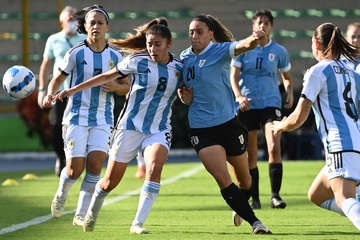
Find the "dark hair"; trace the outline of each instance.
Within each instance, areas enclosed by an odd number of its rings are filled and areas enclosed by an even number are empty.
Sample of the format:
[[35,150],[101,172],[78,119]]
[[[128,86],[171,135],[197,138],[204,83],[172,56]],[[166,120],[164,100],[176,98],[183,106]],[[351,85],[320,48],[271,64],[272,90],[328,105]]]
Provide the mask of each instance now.
[[125,52],[131,53],[132,52],[144,50],[146,49],[146,36],[150,34],[154,34],[159,35],[171,41],[172,39],[171,31],[169,30],[168,25],[167,19],[163,17],[160,17],[133,29],[137,31],[135,35],[130,33],[126,39],[110,39],[108,43],[120,49]]
[[91,5],[93,6],[86,7],[79,11],[75,13],[74,17],[75,16],[78,22],[78,27],[77,32],[84,34],[87,34],[87,32],[85,29],[84,25],[86,21],[86,18],[87,14],[91,11],[97,11],[103,13],[105,16],[106,21],[107,25],[109,21],[109,16],[107,12],[104,10],[102,6],[98,5]]
[[255,21],[256,19],[260,17],[265,16],[269,19],[272,26],[273,26],[274,20],[274,18],[271,11],[267,9],[263,9],[256,11],[252,19]]
[[192,19],[192,21],[199,21],[203,22],[208,26],[209,30],[213,32],[214,39],[213,40],[220,43],[223,42],[228,42],[233,41],[235,40],[230,30],[226,28],[226,26],[222,24],[219,20],[210,15],[200,14]]
[[357,63],[356,59],[360,54],[360,48],[350,44],[343,36],[340,29],[332,23],[323,23],[315,29],[313,36],[316,40],[320,42],[324,49],[323,52],[324,58],[330,59],[334,58],[338,60],[343,56],[352,62]]

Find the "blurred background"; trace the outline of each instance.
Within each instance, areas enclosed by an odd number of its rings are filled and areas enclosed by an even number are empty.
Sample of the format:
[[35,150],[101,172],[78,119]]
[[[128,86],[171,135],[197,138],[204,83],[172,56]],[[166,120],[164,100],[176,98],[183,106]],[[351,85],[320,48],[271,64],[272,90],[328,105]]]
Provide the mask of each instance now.
[[[295,86],[295,106],[299,97],[304,72],[316,62],[311,53],[311,38],[313,30],[320,24],[326,22],[331,22],[338,26],[345,33],[347,25],[351,22],[360,21],[360,1],[356,0],[331,1],[325,0],[310,1],[296,0],[187,0],[129,0],[109,1],[75,0],[1,0],[0,21],[0,75],[1,79],[6,70],[13,65],[25,65],[38,75],[39,70],[46,41],[49,35],[60,30],[58,18],[60,11],[67,5],[75,7],[79,10],[84,7],[96,4],[102,5],[110,16],[110,30],[108,34],[109,38],[124,38],[128,32],[134,33],[133,28],[142,24],[156,17],[163,16],[167,18],[174,37],[173,54],[178,56],[182,50],[189,46],[187,35],[188,26],[192,18],[198,14],[203,13],[210,14],[217,18],[232,31],[237,40],[247,37],[252,31],[252,15],[254,11],[264,8],[270,9],[275,17],[273,39],[286,48],[289,52],[292,65],[291,73]],[[51,151],[49,140],[47,112],[38,108],[36,101],[37,92],[21,101],[10,98],[0,87],[0,153],[19,152],[44,152]],[[301,159],[323,159],[322,145],[316,132],[313,116],[310,116],[306,123],[298,131],[283,134],[283,158],[292,160]],[[191,149],[187,136],[187,107],[176,101],[173,110],[173,149]],[[259,133],[259,159],[266,159],[264,137]],[[293,110],[284,111],[286,116]]]

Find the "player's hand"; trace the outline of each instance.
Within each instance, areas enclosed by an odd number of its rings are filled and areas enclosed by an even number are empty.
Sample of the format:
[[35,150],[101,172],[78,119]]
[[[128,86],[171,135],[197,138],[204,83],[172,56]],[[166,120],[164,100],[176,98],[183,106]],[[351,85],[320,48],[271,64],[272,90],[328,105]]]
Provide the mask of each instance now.
[[244,112],[245,111],[249,111],[250,109],[250,104],[251,98],[246,98],[248,97],[241,96],[236,98],[236,102],[238,102],[239,103],[240,111]]
[[54,104],[55,102],[54,95],[50,94],[48,95],[46,95],[43,100],[43,107],[47,108],[51,108]]
[[185,104],[186,105],[190,105],[192,101],[193,93],[193,89],[192,87],[186,88],[186,86],[182,86],[184,87],[181,87],[177,90],[179,98],[180,98],[181,102]]
[[102,91],[107,92],[111,92],[116,91],[118,86],[120,85],[114,81],[109,81],[111,82],[108,82],[102,85],[101,86]]
[[71,89],[68,89],[64,90],[59,93],[57,93],[54,97],[55,100],[58,100],[63,101],[63,99],[71,96],[75,94],[75,91],[74,90],[70,88]]
[[273,132],[273,134],[275,137],[282,132],[281,125],[282,122],[286,120],[286,116],[280,121],[273,121],[273,123],[274,124],[270,125],[270,128]]
[[37,102],[40,108],[44,108],[43,103],[43,101],[46,95],[46,91],[44,90],[39,91],[41,90],[38,91]]

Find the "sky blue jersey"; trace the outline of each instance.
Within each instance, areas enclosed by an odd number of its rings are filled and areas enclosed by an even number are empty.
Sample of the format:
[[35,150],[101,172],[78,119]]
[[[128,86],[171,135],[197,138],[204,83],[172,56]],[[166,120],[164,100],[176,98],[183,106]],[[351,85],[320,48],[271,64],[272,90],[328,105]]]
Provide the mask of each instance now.
[[192,128],[203,128],[216,126],[226,122],[235,117],[235,103],[234,96],[230,84],[230,66],[231,58],[234,57],[234,49],[237,43],[238,42],[213,43],[211,42],[201,53],[197,55],[193,52],[191,47],[183,51],[180,56],[184,64],[184,82],[187,87],[193,87],[193,95],[192,102],[189,107],[188,117],[190,126]]
[[[122,53],[116,48],[107,44],[105,48],[102,52],[95,52],[88,46],[86,41],[84,41],[71,49],[67,52],[59,69],[63,74],[67,75],[71,74],[71,78],[70,87],[75,86],[95,76],[108,71],[115,67],[115,65],[123,59]],[[101,90],[101,86],[96,86],[76,93],[72,96],[70,96],[64,113],[63,124],[71,124],[85,126],[93,126],[105,124],[114,124],[114,118],[113,113],[114,101],[112,92],[105,92]]]
[[358,104],[360,95],[360,76],[341,61],[324,59],[309,69],[304,76],[304,84],[302,92],[302,96],[313,102],[313,110],[315,117],[317,128],[325,148],[327,152],[332,153],[344,151],[355,151],[360,153],[360,125]]
[[288,72],[291,68],[291,66],[288,52],[284,47],[271,40],[266,46],[262,47],[258,45],[255,49],[246,52],[242,54],[234,60],[232,61],[231,65],[241,69],[240,74],[239,84],[242,96],[249,98],[251,98],[250,105],[250,109],[262,109],[268,107],[275,107],[281,109],[281,96],[278,85],[278,71],[283,72]]
[[169,63],[165,64],[154,62],[147,51],[133,54],[128,56],[116,66],[118,71],[122,75],[129,75],[131,83],[131,88],[129,96],[119,117],[117,128],[122,129],[138,131],[143,133],[150,134],[156,133],[166,130],[171,131],[171,119],[172,111],[171,106],[177,96],[177,89],[179,88],[182,76],[183,65],[179,58],[173,57],[170,53],[170,59]]

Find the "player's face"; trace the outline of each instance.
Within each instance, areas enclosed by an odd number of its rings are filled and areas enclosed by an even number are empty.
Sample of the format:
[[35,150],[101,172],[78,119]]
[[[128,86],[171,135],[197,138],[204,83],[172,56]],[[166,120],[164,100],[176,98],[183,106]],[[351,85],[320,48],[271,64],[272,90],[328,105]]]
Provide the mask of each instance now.
[[105,35],[109,28],[104,14],[100,12],[94,11],[90,13],[89,13],[86,19],[84,26],[88,34],[88,38],[89,38],[96,41],[97,40],[104,39]]
[[191,45],[195,54],[198,54],[202,52],[213,38],[213,33],[205,23],[201,21],[193,21],[190,23],[189,30],[189,37]]
[[268,39],[270,39],[270,35],[273,30],[273,25],[272,27],[271,22],[267,16],[261,16],[259,17],[253,21],[253,31],[261,30],[265,32],[267,36]]
[[168,40],[168,39],[156,34],[148,34],[146,37],[146,46],[148,53],[149,53],[152,60],[159,63],[166,64],[169,62],[169,56],[168,51],[170,48],[172,44],[172,42]]
[[352,26],[347,30],[346,37],[347,41],[353,45],[360,47],[360,28],[356,27],[357,26]]

